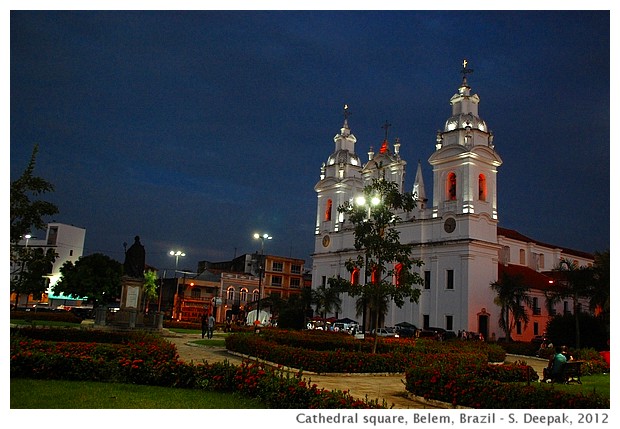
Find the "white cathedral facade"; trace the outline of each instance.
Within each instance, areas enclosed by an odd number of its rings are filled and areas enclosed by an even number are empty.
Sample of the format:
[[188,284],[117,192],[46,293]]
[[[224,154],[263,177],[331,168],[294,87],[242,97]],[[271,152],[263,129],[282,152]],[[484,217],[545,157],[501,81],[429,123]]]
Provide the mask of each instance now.
[[[568,255],[583,265],[592,264],[592,255],[571,251],[532,240],[514,231],[498,227],[498,202],[497,172],[503,161],[494,147],[493,134],[478,113],[479,97],[472,93],[465,74],[462,83],[450,100],[452,111],[443,130],[437,133],[434,152],[429,159],[433,174],[432,204],[428,204],[421,167],[418,163],[413,190],[417,198],[417,208],[412,212],[404,214],[398,226],[401,242],[415,245],[411,257],[424,261],[419,270],[424,282],[418,304],[406,302],[402,309],[393,304],[383,322],[384,327],[406,321],[420,328],[437,327],[456,332],[462,330],[481,333],[487,338],[505,336],[498,326],[499,308],[494,302],[495,294],[490,288],[491,283],[497,281],[500,269],[527,270],[535,280],[531,286],[542,302],[546,279],[542,273],[551,270],[560,258]],[[343,203],[353,200],[373,178],[383,177],[399,184],[401,192],[405,192],[404,181],[407,162],[400,157],[400,145],[398,138],[392,146],[386,138],[378,153],[368,152],[368,161],[363,164],[356,152],[356,139],[349,127],[346,111],[341,131],[334,137],[335,149],[321,168],[320,181],[316,184],[317,202],[312,277],[312,287],[316,288],[333,276],[350,277],[345,267],[346,261],[357,256],[352,226],[337,209]],[[360,315],[356,314],[355,298],[342,294],[342,306],[339,316],[360,320]],[[543,333],[547,318],[533,321],[527,332],[516,333],[524,339]]]

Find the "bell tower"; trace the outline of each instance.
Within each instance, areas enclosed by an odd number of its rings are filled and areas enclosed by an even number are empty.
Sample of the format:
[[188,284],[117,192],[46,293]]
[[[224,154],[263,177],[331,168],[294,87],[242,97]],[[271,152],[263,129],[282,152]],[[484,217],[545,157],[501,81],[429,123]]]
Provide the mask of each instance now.
[[317,242],[315,247],[318,251],[328,247],[326,243],[319,243],[321,236],[340,231],[343,216],[337,210],[339,206],[352,199],[354,195],[360,194],[363,188],[362,177],[362,165],[360,159],[355,152],[356,137],[351,132],[348,122],[350,114],[349,107],[344,105],[344,123],[338,134],[333,137],[335,147],[334,151],[321,166],[320,179],[315,188],[317,195],[317,210],[315,226],[315,235]]
[[445,123],[444,130],[437,132],[435,150],[428,161],[433,167],[433,197],[432,216],[442,218],[448,215],[458,216],[464,214],[485,214],[494,221],[498,220],[497,205],[497,169],[502,163],[493,143],[493,133],[489,130],[485,121],[478,116],[479,95],[472,93],[466,76],[474,71],[466,67],[468,63],[465,59],[462,64],[462,83],[450,100],[452,114]]

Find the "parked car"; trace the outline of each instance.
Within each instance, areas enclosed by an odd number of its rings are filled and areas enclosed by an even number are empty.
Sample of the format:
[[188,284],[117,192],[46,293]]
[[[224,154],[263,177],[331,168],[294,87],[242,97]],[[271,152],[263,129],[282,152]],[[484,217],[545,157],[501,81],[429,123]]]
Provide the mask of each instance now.
[[[396,337],[397,335],[395,328],[391,327],[384,327],[382,328],[378,328],[377,331],[377,336],[386,337]],[[374,335],[374,330],[373,329],[370,333]]]
[[402,328],[396,329],[396,334],[397,332],[398,337],[405,338],[411,338],[416,336],[417,329],[415,327],[413,328]]

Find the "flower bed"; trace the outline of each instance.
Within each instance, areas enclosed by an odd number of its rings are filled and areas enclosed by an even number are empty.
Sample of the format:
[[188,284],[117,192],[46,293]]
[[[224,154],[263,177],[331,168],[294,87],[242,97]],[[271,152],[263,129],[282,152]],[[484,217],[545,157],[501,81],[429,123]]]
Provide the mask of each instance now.
[[552,389],[543,388],[539,383],[525,385],[513,382],[522,381],[524,374],[530,374],[529,381],[537,381],[538,375],[532,376],[526,365],[464,365],[443,361],[426,366],[412,367],[406,373],[406,390],[416,395],[457,405],[475,408],[495,409],[568,408],[609,408],[610,404],[609,399],[597,394],[570,394]]
[[271,408],[385,408],[385,404],[380,404],[376,401],[361,401],[354,398],[347,392],[337,390],[328,391],[309,384],[300,373],[293,375],[254,363],[235,366],[227,362],[208,365],[197,365],[180,362],[174,345],[155,335],[149,334],[88,331],[89,342],[84,342],[84,332],[74,329],[41,329],[24,328],[11,330],[10,347],[10,377],[103,381],[203,389],[225,392],[236,392],[258,398]]
[[374,339],[358,340],[346,334],[300,332],[292,331],[273,331],[266,331],[260,335],[253,334],[233,334],[226,338],[226,349],[286,366],[321,373],[402,373],[412,365],[423,365],[427,362],[439,359],[446,355],[453,355],[466,362],[472,361],[486,364],[490,360],[503,359],[505,356],[501,348],[478,343],[474,345],[467,342],[451,342],[441,343],[431,340],[418,340],[380,339],[376,354],[369,353]]

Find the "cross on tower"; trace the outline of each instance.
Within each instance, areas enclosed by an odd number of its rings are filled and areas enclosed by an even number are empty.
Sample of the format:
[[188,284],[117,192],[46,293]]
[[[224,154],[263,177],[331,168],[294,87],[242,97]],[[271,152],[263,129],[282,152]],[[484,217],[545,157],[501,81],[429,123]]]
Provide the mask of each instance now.
[[348,118],[351,114],[351,112],[349,110],[349,106],[346,104],[345,104],[343,109],[344,111],[344,116],[345,120],[348,120]]
[[388,139],[388,131],[389,127],[393,124],[389,124],[387,120],[386,121],[385,123],[381,128],[385,129],[385,141],[389,140]]
[[461,72],[463,75],[463,82],[465,85],[466,81],[466,75],[471,73],[475,70],[467,68],[468,62],[465,58],[462,63],[462,68]]

